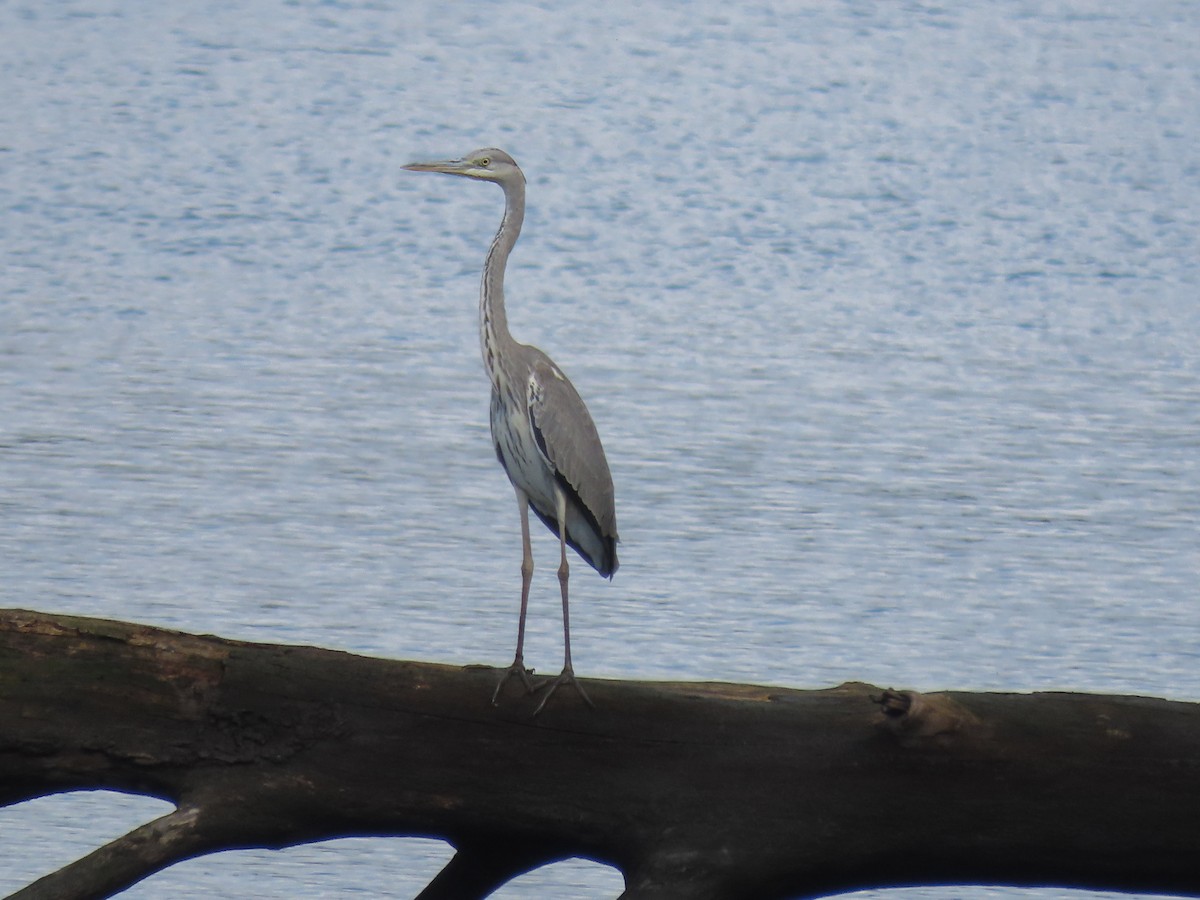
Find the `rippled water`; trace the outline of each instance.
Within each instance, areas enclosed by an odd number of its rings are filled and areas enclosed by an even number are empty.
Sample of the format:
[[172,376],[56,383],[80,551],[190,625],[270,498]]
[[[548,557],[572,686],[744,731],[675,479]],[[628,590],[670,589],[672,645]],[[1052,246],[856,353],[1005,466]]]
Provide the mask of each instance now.
[[[573,642],[584,675],[733,680],[815,687],[855,678],[902,687],[1022,690],[1054,688],[1200,699],[1200,543],[1200,171],[1200,7],[1185,1],[1132,4],[670,4],[183,3],[110,2],[0,5],[0,551],[0,604],[149,622],[220,635],[451,662],[507,662],[514,637],[519,537],[513,496],[491,454],[475,328],[478,269],[503,202],[494,187],[400,172],[402,162],[496,143],[513,152],[529,174],[530,210],[508,279],[513,333],[548,350],[580,387],[602,432],[617,488],[623,567],[611,585],[576,567]],[[129,892],[129,897],[415,895],[449,853],[436,842],[344,841],[274,853],[230,853],[180,865]],[[0,812],[0,889],[13,889],[165,808],[147,799],[76,794]],[[539,534],[529,662],[553,671],[561,653],[552,539]],[[508,897],[615,897],[616,873],[581,863],[548,868],[500,892]],[[873,893],[878,897],[1069,897],[1071,892],[932,889]]]

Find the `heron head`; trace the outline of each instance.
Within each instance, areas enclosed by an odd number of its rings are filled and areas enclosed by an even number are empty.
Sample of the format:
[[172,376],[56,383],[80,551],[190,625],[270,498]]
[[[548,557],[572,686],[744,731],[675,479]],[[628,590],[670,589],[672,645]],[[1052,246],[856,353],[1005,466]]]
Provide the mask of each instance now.
[[501,150],[494,148],[485,148],[474,151],[459,159],[425,162],[416,162],[403,166],[405,170],[435,172],[463,176],[481,180],[503,183],[516,179],[523,180],[523,174],[511,156]]

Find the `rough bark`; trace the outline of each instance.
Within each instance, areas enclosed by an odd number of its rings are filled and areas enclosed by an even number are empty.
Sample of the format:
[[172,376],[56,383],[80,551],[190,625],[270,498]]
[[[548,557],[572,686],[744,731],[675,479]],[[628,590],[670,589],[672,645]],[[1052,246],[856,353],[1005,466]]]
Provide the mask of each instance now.
[[510,681],[495,708],[490,701],[498,670],[374,659],[316,648],[252,644],[110,621],[0,610],[0,806],[67,790],[104,788],[161,797],[178,808],[17,893],[17,898],[105,897],[181,859],[228,848],[284,846],[347,835],[423,836],[447,839],[458,852],[421,898],[480,898],[525,870],[575,855],[612,864],[627,878],[624,898],[784,898],[818,896],[857,888],[954,883],[1067,886],[1200,895],[1200,705],[1134,697],[896,692],[856,683],[819,691],[722,684],[585,681],[595,710],[565,689],[534,719],[537,698]]

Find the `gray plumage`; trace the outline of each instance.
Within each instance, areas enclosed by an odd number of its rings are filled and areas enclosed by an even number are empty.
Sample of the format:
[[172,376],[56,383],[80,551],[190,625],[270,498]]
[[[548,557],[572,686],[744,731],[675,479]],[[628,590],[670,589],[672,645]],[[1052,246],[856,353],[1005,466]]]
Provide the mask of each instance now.
[[575,679],[571,660],[566,545],[574,549],[602,575],[611,578],[618,568],[616,545],[618,540],[612,479],[595,424],[577,390],[547,355],[535,347],[517,342],[508,331],[504,306],[503,283],[507,259],[519,235],[524,216],[525,178],[514,160],[500,149],[486,148],[454,160],[409,164],[406,170],[439,172],[495,182],[505,191],[505,213],[485,259],[480,298],[480,337],[484,365],[492,384],[490,423],[496,454],[516,492],[522,527],[523,548],[521,609],[515,658],[497,686],[493,703],[507,679],[516,675],[532,692],[533,684],[523,662],[525,622],[533,565],[528,526],[528,507],[560,540],[559,577],[563,610],[564,636],[564,668],[535,712],[539,712],[559,684],[573,684],[588,704],[592,703]]

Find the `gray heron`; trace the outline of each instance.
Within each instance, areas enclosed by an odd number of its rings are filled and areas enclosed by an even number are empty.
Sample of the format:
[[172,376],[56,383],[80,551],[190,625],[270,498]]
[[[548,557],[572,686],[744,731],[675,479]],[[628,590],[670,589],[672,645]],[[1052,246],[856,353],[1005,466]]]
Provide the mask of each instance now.
[[570,644],[567,549],[568,545],[603,576],[611,578],[618,568],[616,546],[618,540],[612,479],[597,429],[580,395],[561,370],[542,350],[516,341],[507,328],[503,289],[506,262],[521,230],[525,207],[525,177],[514,160],[498,148],[479,149],[460,159],[408,164],[406,170],[456,175],[498,184],[505,194],[505,213],[484,262],[479,305],[481,349],[485,368],[491,382],[490,428],[496,455],[515,490],[520,517],[523,549],[520,613],[515,657],[495,688],[493,705],[506,681],[517,676],[531,693],[535,688],[523,659],[526,618],[533,565],[528,514],[530,507],[560,542],[559,578],[563,613],[564,663],[561,674],[551,682],[535,716],[559,685],[571,684],[589,706],[594,705],[574,676]]

